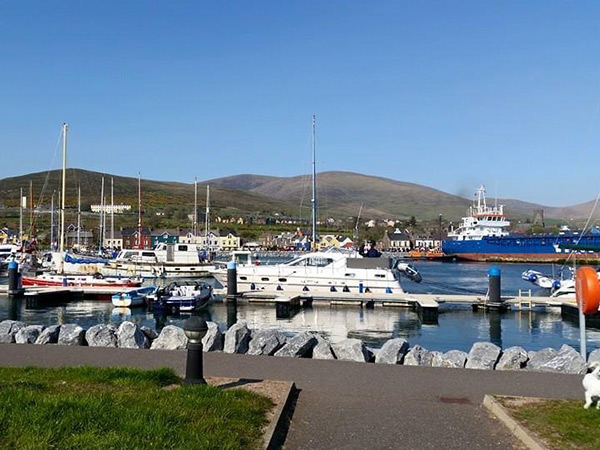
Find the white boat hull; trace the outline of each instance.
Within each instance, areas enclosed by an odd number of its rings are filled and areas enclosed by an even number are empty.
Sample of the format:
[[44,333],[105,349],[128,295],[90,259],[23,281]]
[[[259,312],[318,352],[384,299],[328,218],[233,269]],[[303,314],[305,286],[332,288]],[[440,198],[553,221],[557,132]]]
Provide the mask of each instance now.
[[211,265],[162,264],[139,263],[111,263],[101,268],[100,272],[104,275],[113,276],[139,276],[152,279],[157,278],[186,278],[205,277],[209,275],[211,270],[215,270],[215,266]]

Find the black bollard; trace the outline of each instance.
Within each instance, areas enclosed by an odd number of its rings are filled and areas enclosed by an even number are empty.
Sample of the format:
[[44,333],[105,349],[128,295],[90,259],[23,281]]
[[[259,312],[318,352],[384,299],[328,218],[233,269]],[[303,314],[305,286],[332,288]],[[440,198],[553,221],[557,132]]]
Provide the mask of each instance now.
[[23,294],[24,290],[21,285],[20,274],[18,270],[18,264],[15,260],[8,263],[8,292],[9,296],[18,296]]
[[188,340],[188,344],[186,368],[186,372],[184,384],[206,384],[203,374],[203,348],[202,339],[206,335],[208,328],[205,320],[197,316],[193,316],[184,322],[184,332]]
[[237,278],[236,261],[231,261],[227,263],[227,295],[226,299],[227,303],[237,303]]
[[499,268],[495,267],[491,267],[488,272],[489,280],[489,303],[499,306],[502,304],[501,291],[501,272]]

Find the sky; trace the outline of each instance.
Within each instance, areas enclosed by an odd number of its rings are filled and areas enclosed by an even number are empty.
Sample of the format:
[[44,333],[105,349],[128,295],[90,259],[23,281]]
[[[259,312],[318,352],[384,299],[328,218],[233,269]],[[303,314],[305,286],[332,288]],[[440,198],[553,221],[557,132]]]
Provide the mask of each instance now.
[[554,207],[594,200],[600,191],[600,2],[594,1],[460,1],[204,1],[0,1],[0,178],[60,167],[59,136],[62,122],[70,123],[68,166],[120,175],[185,182],[248,173],[289,177],[310,172],[311,115],[317,115],[317,171],[340,170],[358,172],[422,184],[470,198],[479,184],[485,184],[491,196],[522,199]]

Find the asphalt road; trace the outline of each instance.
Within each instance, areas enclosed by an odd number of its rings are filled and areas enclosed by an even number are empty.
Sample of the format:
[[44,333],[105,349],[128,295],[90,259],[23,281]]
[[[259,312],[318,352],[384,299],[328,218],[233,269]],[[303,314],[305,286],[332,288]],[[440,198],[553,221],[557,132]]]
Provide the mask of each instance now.
[[[504,449],[519,446],[506,429],[481,406],[485,393],[560,398],[583,398],[580,376],[526,372],[509,372],[379,365],[347,362],[208,353],[205,359],[206,375],[242,378],[292,380],[300,390],[285,445],[289,449],[402,449],[438,448],[453,449]],[[182,375],[185,367],[185,352],[176,351],[112,349],[101,348],[0,344],[0,365],[57,367],[67,365],[124,366],[146,368],[171,367]]]

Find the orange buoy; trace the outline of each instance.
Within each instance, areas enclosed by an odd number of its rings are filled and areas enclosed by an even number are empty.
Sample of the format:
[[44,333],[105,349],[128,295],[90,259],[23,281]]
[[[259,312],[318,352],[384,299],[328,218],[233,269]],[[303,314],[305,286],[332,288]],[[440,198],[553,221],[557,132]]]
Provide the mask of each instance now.
[[577,270],[576,279],[576,297],[581,309],[584,314],[592,314],[598,312],[600,304],[600,282],[596,270],[591,267],[582,267]]

